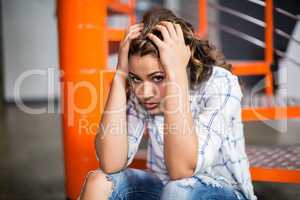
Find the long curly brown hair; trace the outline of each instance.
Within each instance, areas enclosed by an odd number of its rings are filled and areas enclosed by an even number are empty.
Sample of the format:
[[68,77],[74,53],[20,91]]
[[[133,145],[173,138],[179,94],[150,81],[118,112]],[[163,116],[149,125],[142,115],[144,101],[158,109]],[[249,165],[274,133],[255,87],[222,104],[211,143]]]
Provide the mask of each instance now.
[[148,54],[152,54],[159,58],[159,51],[156,45],[150,39],[146,37],[147,33],[151,32],[163,40],[162,34],[158,30],[153,28],[161,21],[169,21],[173,23],[177,23],[181,26],[185,40],[185,44],[190,46],[191,52],[191,57],[188,64],[187,68],[187,72],[189,80],[189,88],[194,89],[198,87],[196,86],[200,86],[201,82],[208,79],[212,72],[213,65],[219,66],[231,71],[231,65],[226,62],[222,53],[218,50],[207,40],[202,40],[197,37],[194,30],[193,26],[188,22],[184,19],[176,16],[171,10],[161,7],[156,6],[144,13],[142,20],[144,27],[142,33],[139,37],[132,40],[130,45],[129,52],[128,56],[132,55],[136,55],[143,56]]

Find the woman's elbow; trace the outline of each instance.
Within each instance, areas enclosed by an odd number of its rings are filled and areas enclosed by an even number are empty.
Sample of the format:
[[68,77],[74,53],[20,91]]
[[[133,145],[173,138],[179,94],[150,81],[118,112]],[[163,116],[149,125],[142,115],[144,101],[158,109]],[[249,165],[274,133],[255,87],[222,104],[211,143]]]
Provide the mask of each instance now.
[[99,165],[101,170],[106,173],[108,174],[113,173],[119,172],[120,171],[126,167],[126,162],[124,161],[118,160],[114,160],[110,159],[105,161],[103,159],[102,162],[99,160]]
[[124,168],[119,166],[121,165],[117,166],[110,166],[100,165],[100,168],[104,173],[109,174],[118,172],[122,170]]
[[171,180],[176,180],[185,178],[189,178],[193,176],[193,169],[186,169],[184,170],[171,170],[169,174]]

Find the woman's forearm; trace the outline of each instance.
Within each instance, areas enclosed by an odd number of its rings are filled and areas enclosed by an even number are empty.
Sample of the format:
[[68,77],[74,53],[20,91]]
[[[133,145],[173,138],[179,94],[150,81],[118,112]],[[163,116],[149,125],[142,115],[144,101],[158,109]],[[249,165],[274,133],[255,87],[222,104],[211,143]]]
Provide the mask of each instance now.
[[126,76],[116,73],[114,77],[110,91],[99,126],[99,128],[95,140],[95,146],[97,155],[100,163],[100,167],[106,172],[113,172],[118,171],[122,169],[127,159],[128,142],[127,135],[126,112]]
[[98,132],[95,141],[95,145],[97,157],[99,158],[100,166],[104,171],[109,172],[115,172],[121,170],[125,166],[127,162],[128,148],[129,147],[127,134],[127,126],[126,111],[127,107],[126,90],[126,80],[128,73],[128,60],[130,44],[132,40],[136,38],[140,35],[143,28],[143,22],[138,24],[134,24],[130,26],[125,30],[125,34],[123,38],[120,43],[118,58],[118,63],[116,69],[117,69],[115,74],[109,94],[99,126]]
[[[164,155],[167,168],[171,179],[181,178],[182,177],[192,175],[195,167],[196,167],[197,151],[197,136],[193,126],[192,114],[189,108],[189,102],[188,79],[186,70],[192,55],[191,47],[185,44],[185,37],[180,24],[164,20],[158,23],[155,27],[163,35],[163,40],[153,33],[148,33],[147,37],[155,43],[158,48],[160,61],[166,73],[167,81],[165,105],[164,114],[165,118],[164,123]],[[170,82],[175,84],[169,84]]]
[[165,157],[166,165],[168,169],[171,179],[176,179],[180,178],[189,177],[193,172],[194,167],[195,169],[197,158],[197,137],[194,130],[193,126],[192,115],[189,107],[189,93],[187,85],[187,80],[184,76],[184,78],[177,78],[168,81],[172,84],[168,84],[166,90],[165,112],[164,133],[164,146],[165,144],[164,153]]

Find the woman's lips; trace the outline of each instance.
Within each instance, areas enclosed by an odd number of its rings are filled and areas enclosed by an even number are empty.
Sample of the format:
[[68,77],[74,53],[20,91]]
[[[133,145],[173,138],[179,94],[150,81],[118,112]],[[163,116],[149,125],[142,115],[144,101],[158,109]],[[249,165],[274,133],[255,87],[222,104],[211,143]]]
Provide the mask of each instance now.
[[157,107],[158,103],[145,103],[144,106],[148,109],[152,109],[156,107]]

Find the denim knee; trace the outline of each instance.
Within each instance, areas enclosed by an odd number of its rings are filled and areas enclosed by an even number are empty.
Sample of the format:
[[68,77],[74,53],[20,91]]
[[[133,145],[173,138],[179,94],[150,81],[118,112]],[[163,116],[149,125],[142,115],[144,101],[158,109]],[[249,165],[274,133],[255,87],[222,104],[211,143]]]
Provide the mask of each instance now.
[[197,179],[193,177],[189,177],[187,178],[179,179],[175,180],[171,180],[165,185],[161,196],[161,200],[165,200],[182,199],[187,199],[188,197],[188,196],[195,186],[196,182],[197,184]]
[[147,172],[143,170],[132,168],[127,168],[115,173],[106,174],[107,179],[113,183],[112,192],[110,196],[109,200],[126,199],[135,199],[146,200],[150,199],[154,200],[158,200],[163,187],[162,182],[153,174]]
[[190,200],[208,200],[212,199],[217,200],[245,200],[241,193],[229,186],[223,185],[215,185],[207,184],[198,178],[196,177],[189,177],[191,178],[186,178],[175,180],[171,180],[165,185],[161,196],[161,200],[171,200],[175,199]]

